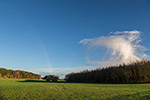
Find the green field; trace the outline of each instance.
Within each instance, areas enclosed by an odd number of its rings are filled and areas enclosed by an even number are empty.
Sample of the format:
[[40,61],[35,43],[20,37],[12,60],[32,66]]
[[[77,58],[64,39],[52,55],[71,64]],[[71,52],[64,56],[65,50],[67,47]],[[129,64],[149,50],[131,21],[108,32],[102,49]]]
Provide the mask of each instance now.
[[0,79],[0,99],[3,100],[48,100],[112,100],[132,100],[149,100],[150,98],[150,84],[98,84],[80,83],[67,83],[59,81],[60,82],[55,83],[51,82],[47,82],[40,80],[33,80],[13,79]]

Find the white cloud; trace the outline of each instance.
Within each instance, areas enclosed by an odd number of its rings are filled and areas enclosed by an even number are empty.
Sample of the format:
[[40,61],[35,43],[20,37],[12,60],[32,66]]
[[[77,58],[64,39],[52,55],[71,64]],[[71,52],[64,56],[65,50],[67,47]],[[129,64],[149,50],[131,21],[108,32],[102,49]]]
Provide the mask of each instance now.
[[57,75],[61,78],[64,78],[66,74],[73,72],[79,72],[87,69],[90,70],[97,68],[99,67],[97,66],[82,66],[80,67],[69,67],[59,68],[55,68],[41,69],[37,69],[32,72],[34,72],[38,74],[42,75],[42,77],[46,75]]
[[[101,50],[99,49],[107,48],[106,52],[107,55],[104,55],[106,59],[104,60],[98,60],[100,59],[95,60],[91,60],[90,56],[87,56],[86,59],[88,64],[92,64],[93,66],[72,67],[57,68],[39,69],[32,71],[39,74],[43,76],[52,74],[54,75],[58,75],[61,77],[59,78],[64,78],[66,74],[73,72],[79,72],[87,69],[90,70],[95,69],[101,67],[108,67],[114,65],[118,65],[124,63],[128,63],[133,62],[139,60],[141,60],[141,58],[145,58],[149,56],[145,54],[144,51],[147,50],[147,49],[139,44],[141,42],[140,33],[142,32],[135,30],[133,31],[123,31],[111,32],[111,35],[107,37],[104,37],[104,36],[91,39],[84,39],[79,42],[80,44],[87,45],[89,50],[96,47],[96,49]],[[109,52],[108,54],[107,52],[108,50]],[[88,55],[90,55],[89,53]]]
[[87,63],[97,65],[99,65],[103,67],[108,66],[119,64],[126,63],[128,63],[141,60],[142,57],[146,57],[147,55],[143,52],[148,49],[138,44],[141,40],[140,35],[141,32],[136,30],[133,31],[124,31],[110,32],[112,33],[111,36],[105,37],[99,37],[92,39],[84,39],[79,42],[79,43],[84,45],[88,45],[88,48],[100,47],[97,49],[103,49],[101,48],[106,47],[110,52],[110,58],[105,60],[106,61],[94,61],[89,59],[89,57],[87,57]]
[[118,34],[140,34],[142,32],[135,30],[133,31],[121,31],[111,32],[109,33]]

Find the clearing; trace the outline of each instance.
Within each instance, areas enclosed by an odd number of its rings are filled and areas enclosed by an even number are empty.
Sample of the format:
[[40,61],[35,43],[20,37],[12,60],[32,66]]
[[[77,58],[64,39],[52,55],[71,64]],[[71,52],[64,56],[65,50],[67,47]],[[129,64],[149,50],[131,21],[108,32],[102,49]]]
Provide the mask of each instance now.
[[58,83],[50,82],[46,82],[42,80],[35,80],[15,79],[0,79],[0,100],[25,100],[130,100],[128,99],[137,100],[146,100],[150,99],[150,84],[101,84],[83,83],[66,83],[62,81],[56,82]]

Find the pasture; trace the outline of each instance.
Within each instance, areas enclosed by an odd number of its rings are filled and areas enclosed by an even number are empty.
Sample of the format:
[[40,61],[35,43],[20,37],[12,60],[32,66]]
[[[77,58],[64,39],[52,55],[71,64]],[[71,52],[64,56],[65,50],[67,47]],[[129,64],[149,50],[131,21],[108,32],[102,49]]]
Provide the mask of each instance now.
[[150,98],[150,84],[106,84],[78,83],[66,83],[62,81],[56,82],[58,83],[50,82],[46,82],[42,80],[34,80],[16,79],[0,79],[0,100],[130,100],[149,100]]

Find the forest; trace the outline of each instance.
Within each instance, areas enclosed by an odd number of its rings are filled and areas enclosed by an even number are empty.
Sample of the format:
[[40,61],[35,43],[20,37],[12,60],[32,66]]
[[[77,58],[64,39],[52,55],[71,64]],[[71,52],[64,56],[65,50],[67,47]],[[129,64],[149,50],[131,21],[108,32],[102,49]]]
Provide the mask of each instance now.
[[66,81],[69,82],[82,82],[99,83],[146,83],[150,82],[150,61],[146,60],[141,60],[143,61],[139,61],[128,64],[122,64],[118,66],[113,66],[102,68],[98,68],[94,70],[86,70],[79,72],[73,73],[75,72],[70,73],[65,76]]
[[41,77],[41,75],[35,74],[31,72],[29,72],[18,70],[8,70],[4,68],[0,68],[0,78],[11,78],[24,79],[40,79]]

